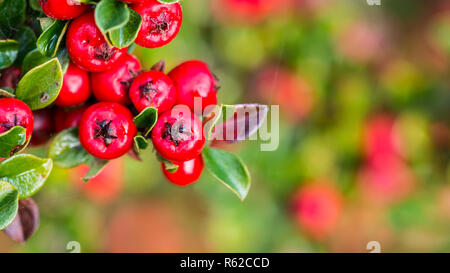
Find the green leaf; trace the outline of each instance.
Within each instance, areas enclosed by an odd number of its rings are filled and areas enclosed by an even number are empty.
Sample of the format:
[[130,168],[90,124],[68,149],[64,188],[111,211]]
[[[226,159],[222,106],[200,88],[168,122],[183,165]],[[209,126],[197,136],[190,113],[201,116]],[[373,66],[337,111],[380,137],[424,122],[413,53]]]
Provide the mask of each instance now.
[[26,143],[26,129],[22,127],[18,126],[16,126],[5,132],[0,134],[0,157],[6,158],[11,156],[18,152],[20,150],[22,150]]
[[42,32],[43,31],[45,31],[47,29],[54,23],[55,19],[54,19],[47,17],[41,17],[36,19],[38,19]]
[[147,148],[149,144],[147,140],[143,136],[139,135],[135,137],[134,138],[134,150],[138,153],[139,153]]
[[203,157],[205,164],[212,175],[222,182],[222,183],[237,195],[241,200],[245,199],[249,191],[251,183],[249,173],[246,167],[240,159],[236,156],[230,153],[217,149],[205,147],[203,151]]
[[12,36],[13,32],[16,30],[17,26],[23,24],[25,20],[26,0],[4,0],[0,4],[0,37],[4,38]]
[[16,59],[18,55],[20,45],[17,41],[13,40],[0,40],[0,69],[6,68],[10,66],[11,66]]
[[19,192],[20,200],[31,196],[37,192],[43,185],[52,170],[53,164],[51,159],[42,159],[32,155],[24,154],[20,154],[7,159],[0,163],[0,180],[6,181],[13,185]]
[[19,82],[16,91],[17,98],[28,104],[32,110],[36,110],[44,108],[51,104],[57,98],[62,87],[63,77],[61,66],[57,58],[54,59],[34,68],[24,75],[24,76]]
[[[52,59],[41,54],[39,50],[36,48],[28,53],[25,58],[22,64],[22,73],[25,74],[30,70],[33,68],[51,60]],[[61,65],[63,73],[67,70],[70,60],[66,48],[61,48],[57,53],[57,58]]]
[[15,218],[18,212],[18,200],[19,194],[17,190],[9,183],[4,181],[0,181],[0,230],[2,230],[9,226]]
[[83,163],[87,162],[91,159],[91,155],[87,153],[80,143],[78,135],[78,127],[74,127],[65,130],[56,135],[52,141],[49,148],[49,157],[53,159],[55,165],[65,168],[73,168]]
[[178,170],[179,166],[175,164],[174,164],[170,161],[162,157],[160,154],[156,153],[157,158],[159,162],[163,163],[166,170],[172,173],[174,173]]
[[15,40],[19,42],[20,46],[19,47],[18,55],[15,61],[15,66],[20,66],[28,52],[32,50],[36,47],[36,37],[33,31],[30,27],[26,26],[22,26],[16,34],[14,38]]
[[139,31],[142,24],[142,18],[140,14],[133,10],[129,8],[130,16],[128,22],[124,26],[117,29],[113,30],[109,33],[109,37],[111,42],[113,46],[120,48],[124,48],[129,46],[133,43],[137,36]]
[[49,57],[55,56],[63,37],[68,25],[69,21],[65,21],[55,20],[40,36],[37,41],[36,45],[42,55]]
[[6,90],[6,88],[2,89],[0,89],[0,98],[14,98],[15,96],[13,92],[13,90]]
[[156,0],[159,2],[165,4],[171,4],[180,2],[180,0]]
[[152,107],[148,107],[145,109],[138,115],[134,118],[134,122],[137,128],[145,130],[145,132],[144,136],[147,137],[155,125],[158,119],[158,112],[156,108]]
[[101,0],[98,4],[95,10],[95,20],[98,27],[102,33],[106,36],[107,33],[113,30],[118,29],[124,26],[128,21],[130,17],[130,13],[126,3],[118,1],[112,0]]
[[110,161],[99,159],[94,157],[90,157],[92,158],[85,163],[89,166],[90,166],[90,168],[87,174],[83,177],[83,181],[86,182],[95,177],[104,169],[109,162]]
[[29,5],[33,10],[42,12],[42,9],[40,5],[38,0],[29,0]]

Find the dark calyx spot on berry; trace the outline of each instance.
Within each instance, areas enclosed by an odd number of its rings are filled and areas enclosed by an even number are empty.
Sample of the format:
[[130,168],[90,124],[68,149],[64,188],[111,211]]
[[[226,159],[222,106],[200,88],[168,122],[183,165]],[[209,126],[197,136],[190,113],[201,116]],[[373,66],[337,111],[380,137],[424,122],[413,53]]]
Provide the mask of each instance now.
[[95,130],[96,133],[94,137],[95,139],[100,138],[102,138],[104,142],[104,144],[107,148],[112,142],[112,140],[119,138],[118,137],[112,134],[112,130],[110,127],[112,120],[108,121],[104,120],[100,121],[96,121],[97,125],[97,127]]
[[165,127],[162,136],[163,139],[167,139],[174,143],[175,146],[178,147],[183,138],[181,137],[185,136],[189,136],[191,135],[189,131],[184,125],[182,121],[181,122],[175,123],[172,125],[168,122],[165,123],[164,126]]
[[216,74],[212,73],[213,76],[215,80],[214,89],[214,91],[218,92],[220,90],[221,86],[219,85],[220,81],[220,80]]
[[101,60],[106,61],[110,60],[116,52],[117,50],[117,49],[110,46],[106,43],[94,48],[95,53],[94,54],[94,58]]
[[167,17],[165,11],[164,11],[156,18],[150,18],[151,22],[153,23],[153,27],[150,29],[150,33],[160,33],[164,35],[165,35],[170,28],[171,22]]
[[120,81],[120,83],[122,86],[124,90],[128,91],[131,86],[132,83],[134,79],[137,75],[138,74],[133,71],[134,70],[128,69],[129,75],[130,76],[128,80]]
[[159,93],[157,89],[154,88],[154,83],[151,79],[151,81],[139,86],[140,94],[140,98],[144,98],[144,97],[149,101],[151,101],[152,97],[151,95],[152,93],[155,94]]
[[0,123],[0,127],[1,125],[4,129],[9,130],[14,127],[17,126],[22,126],[18,123],[18,119],[16,114],[14,114],[14,118],[13,122],[4,123]]

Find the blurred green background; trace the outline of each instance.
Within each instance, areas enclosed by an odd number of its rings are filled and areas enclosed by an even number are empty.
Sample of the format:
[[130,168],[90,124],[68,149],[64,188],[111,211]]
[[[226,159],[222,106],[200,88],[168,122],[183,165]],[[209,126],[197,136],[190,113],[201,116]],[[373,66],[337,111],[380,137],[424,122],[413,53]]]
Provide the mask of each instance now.
[[[200,181],[187,188],[177,188],[166,181],[151,150],[145,151],[143,163],[127,158],[114,161],[94,183],[85,186],[80,180],[83,169],[71,170],[56,169],[35,199],[41,210],[40,228],[26,244],[18,245],[0,233],[0,252],[70,252],[65,248],[70,241],[80,242],[82,252],[306,252],[350,251],[367,252],[366,245],[369,241],[379,241],[382,251],[406,252],[450,251],[450,65],[450,2],[446,0],[381,0],[381,6],[371,6],[361,0],[183,0],[184,22],[179,36],[169,45],[160,49],[134,49],[146,69],[161,59],[165,59],[169,69],[188,59],[200,59],[208,62],[221,81],[219,101],[228,104],[249,102],[280,105],[280,146],[275,152],[261,152],[259,142],[249,142],[223,147],[240,155],[247,164],[252,175],[252,189],[243,203],[205,171]],[[315,187],[318,193],[300,205],[301,201]],[[43,149],[35,153],[46,154]]]

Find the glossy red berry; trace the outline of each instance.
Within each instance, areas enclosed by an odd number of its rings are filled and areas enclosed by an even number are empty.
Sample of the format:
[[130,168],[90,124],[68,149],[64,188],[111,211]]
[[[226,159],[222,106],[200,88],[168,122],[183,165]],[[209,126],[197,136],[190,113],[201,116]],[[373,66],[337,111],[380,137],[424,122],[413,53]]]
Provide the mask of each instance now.
[[55,111],[54,120],[56,132],[59,132],[66,129],[79,126],[80,121],[83,114],[89,106],[82,106],[76,109],[68,110],[61,108],[57,108]]
[[131,84],[133,80],[139,73],[141,69],[141,65],[138,59],[132,55],[126,53],[125,56],[109,70],[102,72],[91,74],[92,90],[94,95],[98,101],[115,102],[125,105],[129,104],[130,100],[128,95]]
[[175,109],[167,112],[161,115],[152,131],[152,140],[155,150],[164,158],[171,161],[181,162],[193,159],[200,154],[205,144],[205,140],[201,121],[191,111],[179,111],[176,107]]
[[171,79],[165,74],[159,71],[149,71],[139,75],[133,82],[131,86],[129,95],[134,105],[139,112],[150,106],[157,108],[159,113],[162,113],[172,108],[175,104],[176,92],[175,87]]
[[199,179],[203,171],[204,167],[204,163],[201,155],[193,159],[188,161],[180,162],[179,163],[175,162],[173,164],[177,165],[178,169],[173,173],[168,171],[165,167],[164,163],[162,163],[162,169],[165,176],[170,182],[176,185],[181,186],[186,186],[195,182]]
[[84,113],[80,122],[79,129],[79,138],[82,145],[89,153],[98,158],[108,160],[120,157],[128,152],[132,147],[133,143],[133,139],[136,135],[137,131],[136,127],[133,122],[133,117],[130,111],[125,107],[120,104],[116,103],[100,102],[89,107]]
[[19,81],[21,76],[22,70],[20,67],[10,67],[8,68],[0,71],[0,88],[8,87],[12,89],[15,89]]
[[20,126],[26,129],[26,139],[28,139],[32,133],[34,124],[34,120],[32,112],[28,105],[21,101],[17,99],[13,98],[2,98],[0,101],[0,133],[3,133],[7,131],[16,126]]
[[63,79],[63,85],[58,97],[55,102],[56,105],[62,107],[71,107],[79,105],[83,103],[88,100],[91,94],[89,74],[84,70],[78,67],[78,66],[71,62],[68,67]]
[[33,112],[34,118],[34,124],[32,133],[32,137],[30,143],[33,146],[37,146],[45,144],[50,139],[54,132],[54,128],[53,117],[54,112],[49,108],[38,110]]
[[45,14],[50,17],[59,20],[66,20],[73,19],[79,16],[86,11],[89,6],[76,0],[39,0],[42,9]]
[[201,61],[195,60],[188,61],[181,64],[172,70],[168,75],[174,82],[177,92],[176,104],[187,105],[190,109],[194,111],[194,98],[201,98],[202,106],[202,111],[206,106],[217,104],[217,91],[218,89],[217,80],[213,74],[211,73],[207,64]]
[[119,49],[108,44],[103,35],[96,25],[93,12],[89,12],[84,14],[73,21],[70,25],[67,32],[66,45],[68,52],[72,61],[85,70],[92,72],[101,72],[109,69],[123,57],[127,50],[127,48]]
[[182,11],[180,3],[164,4],[156,0],[148,0],[131,6],[132,10],[133,9],[141,15],[143,19],[142,25],[135,41],[138,45],[148,48],[154,48],[161,47],[169,43],[177,36],[182,24]]

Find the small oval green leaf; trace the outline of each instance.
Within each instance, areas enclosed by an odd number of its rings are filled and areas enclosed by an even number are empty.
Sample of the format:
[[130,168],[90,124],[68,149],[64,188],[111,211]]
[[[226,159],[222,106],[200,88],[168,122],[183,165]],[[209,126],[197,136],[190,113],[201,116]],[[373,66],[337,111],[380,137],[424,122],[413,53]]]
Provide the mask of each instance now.
[[130,17],[130,13],[126,3],[118,1],[112,0],[101,0],[97,5],[95,12],[95,20],[98,27],[102,33],[106,36],[107,33],[113,30],[118,29],[124,26],[128,21]]
[[55,56],[63,37],[68,25],[69,21],[65,21],[55,20],[40,36],[37,41],[36,45],[42,55],[49,57]]
[[12,223],[17,214],[18,210],[18,200],[19,194],[17,190],[9,183],[4,181],[0,181],[0,230],[4,229]]
[[230,153],[217,149],[205,147],[203,151],[203,157],[205,164],[210,172],[215,177],[238,196],[241,200],[245,199],[249,191],[251,185],[250,176],[248,171],[246,167],[240,159],[236,156]]
[[17,98],[28,104],[32,110],[36,110],[44,108],[51,104],[58,96],[62,86],[63,76],[61,66],[57,58],[53,59],[27,72],[19,82],[16,91]]
[[0,134],[0,157],[4,158],[9,157],[13,155],[19,151],[22,150],[26,143],[26,129],[22,127],[18,126],[16,126],[5,132]]
[[52,170],[53,164],[51,159],[42,159],[32,155],[26,154],[20,154],[7,159],[0,163],[0,180],[6,181],[13,185],[19,192],[20,200],[31,196],[41,188]]
[[20,45],[17,41],[13,40],[0,40],[0,69],[6,68],[10,66],[11,66],[16,59],[18,55]]
[[120,48],[124,48],[129,46],[133,43],[137,36],[139,31],[142,24],[142,18],[140,14],[133,10],[129,8],[130,16],[128,22],[124,26],[117,29],[113,30],[109,33],[109,37],[111,42],[113,46]]

